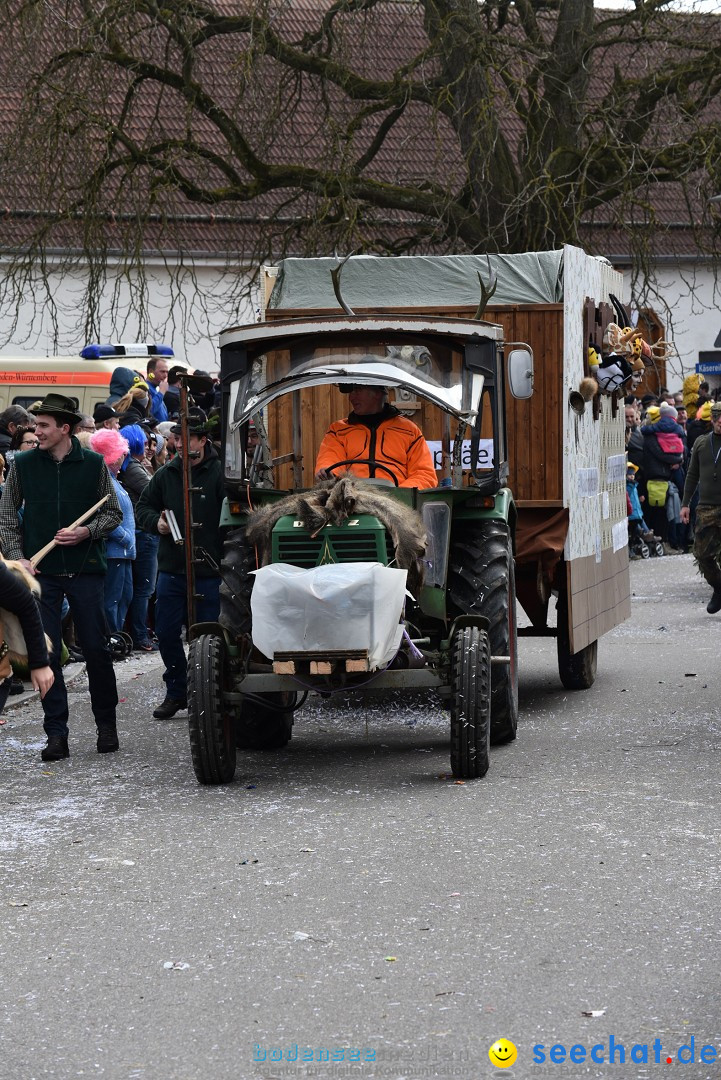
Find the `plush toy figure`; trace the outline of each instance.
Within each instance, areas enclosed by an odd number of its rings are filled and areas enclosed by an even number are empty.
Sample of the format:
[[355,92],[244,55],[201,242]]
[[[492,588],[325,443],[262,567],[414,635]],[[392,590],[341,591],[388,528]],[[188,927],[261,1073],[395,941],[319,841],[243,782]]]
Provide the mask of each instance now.
[[601,365],[597,370],[597,378],[601,389],[608,393],[620,390],[623,385],[633,374],[631,366],[624,356],[616,353],[603,354]]
[[591,373],[594,377],[596,373],[594,369],[599,368],[601,360],[600,352],[592,339],[590,339],[588,349],[588,362]]
[[[623,388],[635,389],[643,377],[644,365],[642,358],[644,344],[641,331],[630,327],[622,329],[615,323],[609,323],[604,334],[603,344],[604,349],[598,366],[592,366],[591,370],[603,391],[610,394]],[[590,361],[591,348],[589,348],[589,365]]]

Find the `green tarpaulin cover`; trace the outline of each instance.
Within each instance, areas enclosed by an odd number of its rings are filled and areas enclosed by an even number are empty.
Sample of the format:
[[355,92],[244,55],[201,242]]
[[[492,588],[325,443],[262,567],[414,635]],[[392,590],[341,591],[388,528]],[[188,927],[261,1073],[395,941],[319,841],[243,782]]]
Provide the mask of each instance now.
[[[346,302],[352,309],[369,308],[392,309],[414,307],[477,306],[480,299],[479,272],[487,286],[489,279],[488,259],[499,284],[489,304],[496,306],[518,304],[560,303],[563,299],[563,251],[559,250],[505,255],[412,256],[396,257],[354,256],[345,263],[341,276],[341,291]],[[279,273],[268,306],[281,309],[332,308],[340,309],[333,290],[331,272],[340,262],[335,258],[288,258],[279,263]]]

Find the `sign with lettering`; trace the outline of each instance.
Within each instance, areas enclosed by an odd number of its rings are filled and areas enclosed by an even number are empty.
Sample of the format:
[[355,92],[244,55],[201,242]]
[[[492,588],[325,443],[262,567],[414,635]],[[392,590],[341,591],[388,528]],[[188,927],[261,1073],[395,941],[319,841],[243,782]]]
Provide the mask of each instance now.
[[[480,469],[491,469],[493,465],[493,439],[480,439],[477,462],[476,467]],[[433,457],[434,469],[439,470],[442,464],[442,441],[427,441]],[[461,463],[464,470],[472,469],[471,458],[471,440],[464,440],[462,446]],[[451,455],[452,455],[454,443],[451,441]]]

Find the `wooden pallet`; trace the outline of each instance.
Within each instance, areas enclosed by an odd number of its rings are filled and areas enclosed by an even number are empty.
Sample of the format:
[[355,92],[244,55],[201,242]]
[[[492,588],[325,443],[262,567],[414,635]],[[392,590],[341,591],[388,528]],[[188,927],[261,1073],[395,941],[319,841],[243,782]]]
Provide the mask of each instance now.
[[367,672],[369,668],[368,650],[328,650],[305,652],[293,652],[275,653],[273,659],[273,673],[283,675],[309,674],[314,675],[330,675],[340,668],[352,674]]

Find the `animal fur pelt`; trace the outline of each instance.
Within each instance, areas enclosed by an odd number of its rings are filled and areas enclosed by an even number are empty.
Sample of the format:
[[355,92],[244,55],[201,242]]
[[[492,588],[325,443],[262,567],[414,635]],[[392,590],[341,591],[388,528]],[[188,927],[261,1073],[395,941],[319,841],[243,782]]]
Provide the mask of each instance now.
[[408,570],[408,586],[413,592],[423,584],[423,558],[426,548],[426,538],[423,520],[417,512],[376,487],[364,483],[348,473],[319,483],[308,492],[294,494],[250,513],[245,538],[258,549],[260,566],[270,562],[272,530],[279,519],[286,515],[295,515],[314,538],[326,524],[340,525],[351,516],[365,514],[376,516],[387,530],[393,543],[396,566]]
[[[7,658],[12,662],[28,664],[27,648],[19,619],[15,614],[4,608],[0,607],[0,621],[3,627],[4,639],[8,646]],[[27,571],[19,561],[2,559],[5,567],[37,597],[41,591],[40,585],[36,578]],[[46,633],[45,637],[48,653],[52,652],[52,642]]]

